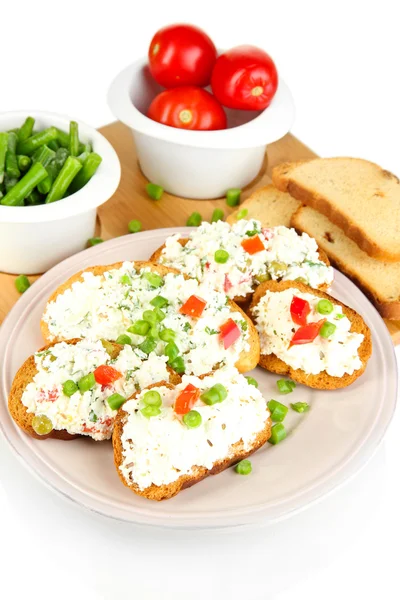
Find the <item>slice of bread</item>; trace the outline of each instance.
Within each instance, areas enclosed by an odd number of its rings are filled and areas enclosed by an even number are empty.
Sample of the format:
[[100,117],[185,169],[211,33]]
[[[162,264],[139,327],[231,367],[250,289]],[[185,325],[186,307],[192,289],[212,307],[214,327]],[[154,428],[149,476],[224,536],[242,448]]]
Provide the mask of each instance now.
[[[153,484],[143,490],[134,482],[128,482],[125,478],[120,468],[123,462],[123,451],[122,438],[123,430],[127,420],[128,413],[121,407],[116,418],[112,440],[114,452],[114,461],[118,475],[123,484],[133,492],[148,499],[158,501],[169,499],[175,496],[182,490],[190,487],[201,481],[210,475],[218,474],[254,453],[264,445],[270,437],[272,423],[270,417],[268,417],[262,430],[257,433],[250,449],[245,447],[242,438],[231,446],[228,456],[215,462],[210,470],[203,466],[194,465],[190,474],[184,474],[174,481],[168,484],[158,485]],[[148,387],[150,389],[155,387],[164,386],[170,389],[174,389],[174,385],[166,382],[162,382]],[[135,399],[139,392],[132,397]]]
[[232,213],[227,217],[226,221],[231,224],[237,222],[237,216],[243,209],[247,209],[246,219],[256,219],[260,221],[264,227],[272,227],[282,225],[290,228],[290,221],[293,214],[302,204],[288,193],[279,191],[276,187],[271,184],[256,190]]
[[379,260],[390,262],[400,260],[400,183],[397,177],[373,163],[360,159],[340,157],[315,159],[303,162],[284,163],[274,168],[272,176],[274,184],[282,191],[288,192],[295,198],[326,216],[337,225],[363,250],[369,255]]
[[341,306],[344,314],[351,322],[351,332],[363,334],[364,338],[358,349],[358,353],[363,366],[351,375],[345,373],[343,377],[334,377],[323,371],[318,374],[309,374],[300,369],[294,369],[274,354],[261,354],[259,365],[267,370],[280,375],[285,375],[297,382],[312,388],[326,390],[330,390],[342,388],[347,386],[354,382],[364,371],[372,352],[372,343],[371,334],[369,328],[360,315],[355,311],[338,300],[320,290],[316,290],[299,282],[293,282],[287,281],[283,282],[267,281],[259,286],[255,291],[249,311],[249,313],[255,323],[256,321],[253,312],[254,307],[258,304],[267,291],[274,292],[280,292],[287,289],[299,290],[301,292],[311,294],[315,296],[329,300],[334,304]]
[[[239,372],[243,373],[251,370],[256,367],[259,359],[259,338],[256,330],[251,320],[243,309],[230,299],[227,303],[231,312],[239,312],[247,324],[249,351],[242,351],[235,365]],[[56,289],[49,298],[44,311],[41,321],[40,326],[42,334],[46,342],[62,341],[67,340],[69,336],[60,337],[53,341],[47,322],[43,319],[46,314],[48,305],[55,300],[66,291],[71,288],[74,283],[78,281],[83,281],[83,273],[90,272],[97,276],[101,275],[110,270],[120,268],[123,263],[119,262],[111,265],[90,267],[77,273]],[[162,276],[164,276],[169,273],[180,274],[176,269],[171,268],[148,261],[134,261],[136,272],[144,268],[148,268]],[[188,279],[184,274],[185,279]]]
[[355,282],[371,300],[384,318],[389,319],[400,319],[400,262],[382,262],[371,257],[360,249],[354,241],[350,240],[340,228],[331,223],[329,219],[312,208],[308,207],[300,207],[293,215],[291,223],[299,232],[305,232],[316,240],[318,244],[327,254],[332,263]]

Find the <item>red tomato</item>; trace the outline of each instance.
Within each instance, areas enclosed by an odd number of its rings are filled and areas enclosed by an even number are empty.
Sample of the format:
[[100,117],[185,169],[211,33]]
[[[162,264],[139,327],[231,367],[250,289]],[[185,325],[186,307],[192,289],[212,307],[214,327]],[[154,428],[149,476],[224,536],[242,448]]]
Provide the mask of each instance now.
[[216,49],[210,38],[200,29],[194,26],[183,24],[177,24],[164,27],[155,34],[150,44],[148,52],[150,71],[155,80],[164,87],[171,88],[193,85],[201,87],[207,86],[210,82],[212,70],[217,57]]
[[202,299],[197,296],[193,295],[180,307],[179,312],[188,316],[199,318],[200,317],[207,303]]
[[248,238],[246,239],[241,242],[241,244],[244,250],[251,255],[252,255],[261,251],[265,250],[264,244],[263,243],[259,236],[254,236],[256,237]]
[[114,382],[123,376],[121,373],[112,367],[107,365],[101,365],[94,370],[94,375],[96,382],[104,386],[106,386]]
[[278,75],[276,67],[270,56],[262,50],[256,47],[248,45],[242,45],[234,48],[219,56],[213,70],[211,82],[213,92],[216,97],[224,106],[235,109],[252,110],[263,110],[269,106],[276,92],[278,84]]
[[241,331],[237,325],[232,319],[228,319],[228,321],[222,325],[221,324],[220,331],[221,337],[223,342],[224,348],[227,349],[241,336]]
[[296,345],[305,344],[313,342],[318,335],[321,328],[326,319],[323,319],[317,322],[313,322],[306,325],[302,326],[297,330],[293,336],[291,341],[289,347]]
[[290,308],[291,315],[293,322],[301,326],[306,325],[307,321],[307,317],[311,311],[309,303],[305,300],[294,295],[293,297]]
[[219,103],[212,94],[200,88],[192,87],[183,87],[165,91],[156,96],[149,107],[148,113],[148,117],[163,124],[178,128],[193,130],[212,130],[225,129],[227,124],[225,112]]
[[176,413],[182,415],[188,413],[192,409],[200,395],[200,390],[191,384],[188,384],[185,388],[177,397],[175,402],[174,409]]

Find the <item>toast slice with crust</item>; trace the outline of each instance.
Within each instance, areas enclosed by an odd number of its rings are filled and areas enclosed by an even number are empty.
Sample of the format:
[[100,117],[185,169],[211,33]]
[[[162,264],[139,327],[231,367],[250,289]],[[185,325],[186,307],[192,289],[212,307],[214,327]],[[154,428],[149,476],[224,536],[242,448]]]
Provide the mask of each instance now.
[[231,224],[237,222],[237,216],[242,210],[247,209],[246,219],[255,219],[261,221],[263,227],[274,227],[280,225],[290,227],[290,221],[293,214],[302,204],[289,194],[278,190],[274,185],[270,184],[256,190],[232,213],[227,217],[226,221]]

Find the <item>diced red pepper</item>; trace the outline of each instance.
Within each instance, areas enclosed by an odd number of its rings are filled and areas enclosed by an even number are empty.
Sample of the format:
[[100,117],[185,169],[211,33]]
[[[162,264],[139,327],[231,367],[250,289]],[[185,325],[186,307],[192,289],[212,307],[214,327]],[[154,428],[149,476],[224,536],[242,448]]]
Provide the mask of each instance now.
[[267,240],[271,239],[272,236],[273,238],[273,230],[270,228],[262,228],[262,233],[265,239]]
[[224,290],[227,294],[229,291],[233,286],[233,285],[230,280],[227,274],[225,274],[224,285]]
[[321,328],[326,319],[323,319],[317,322],[312,322],[300,327],[294,334],[290,343],[289,347],[296,345],[305,344],[313,342],[318,335]]
[[180,308],[179,312],[188,316],[195,317],[197,318],[201,316],[205,307],[206,307],[207,302],[197,296],[193,295],[188,298],[188,299]]
[[37,401],[38,402],[55,402],[59,397],[59,393],[57,387],[53,387],[52,389],[42,389],[38,392]]
[[224,348],[227,349],[238,339],[239,339],[241,335],[241,331],[236,323],[231,319],[227,319],[229,320],[220,327],[220,332],[221,338],[223,342]]
[[189,412],[193,407],[198,399],[200,395],[200,390],[191,384],[188,384],[182,392],[177,396],[174,407],[175,412],[180,415],[183,415]]
[[241,244],[244,250],[251,255],[252,255],[261,251],[265,250],[264,244],[263,243],[259,236],[258,235],[253,237],[245,239],[241,242]]
[[95,369],[94,374],[95,379],[97,383],[101,384],[103,386],[107,386],[111,384],[122,377],[122,374],[117,370],[111,366],[107,365],[101,365]]
[[307,317],[311,311],[310,306],[308,301],[294,295],[290,307],[291,316],[294,323],[302,326],[306,325],[307,321]]

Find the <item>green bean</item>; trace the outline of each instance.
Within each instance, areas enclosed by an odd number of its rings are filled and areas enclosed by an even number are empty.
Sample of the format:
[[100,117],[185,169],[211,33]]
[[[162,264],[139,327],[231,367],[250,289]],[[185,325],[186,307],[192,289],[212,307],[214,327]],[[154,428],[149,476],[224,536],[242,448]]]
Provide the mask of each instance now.
[[78,156],[79,152],[79,140],[78,123],[74,121],[70,121],[69,138],[69,147],[70,155],[73,156]]
[[47,144],[49,148],[56,152],[60,147],[60,145],[57,139],[56,140],[52,140]]
[[40,182],[47,176],[47,172],[41,163],[35,163],[30,169],[7,193],[0,201],[2,205],[13,206],[22,206],[25,199]]
[[31,136],[32,136],[34,124],[35,124],[35,119],[29,116],[30,117],[27,117],[25,121],[21,127],[18,131],[18,141],[20,142],[24,141],[30,137]]
[[65,148],[62,147],[57,150],[55,158],[55,163],[61,168],[64,164],[69,155],[69,151]]
[[25,154],[30,155],[38,148],[57,138],[58,133],[56,127],[50,127],[34,135],[23,141],[18,143],[17,149],[19,154]]
[[15,186],[18,181],[18,179],[13,177],[9,177],[6,173],[5,178],[5,189],[7,193]]
[[5,169],[5,159],[8,146],[8,133],[0,133],[0,183],[2,183],[4,179]]
[[31,158],[25,155],[17,155],[17,159],[18,167],[20,171],[24,172],[28,170],[32,163]]
[[[69,149],[70,142],[70,138],[69,134],[57,128],[57,140],[62,147],[65,148]],[[79,143],[78,153],[81,153],[85,151],[85,146],[83,143]]]
[[3,197],[4,195],[1,189],[0,191],[0,201]]
[[78,159],[83,165],[84,163],[88,157],[90,153],[85,151],[78,156],[77,157]]
[[25,199],[25,205],[30,206],[42,204],[44,200],[42,196],[37,190],[38,189],[34,189]]
[[66,161],[53,184],[51,189],[46,199],[46,203],[50,203],[62,199],[66,193],[69,186],[79,171],[84,168],[80,162],[76,157],[69,156]]
[[47,145],[43,145],[34,152],[32,156],[32,160],[33,164],[38,162],[42,164],[46,168],[50,163],[56,156],[56,152],[50,149]]
[[84,152],[91,153],[93,151],[92,144],[89,142],[84,145]]
[[71,193],[73,193],[85,186],[97,170],[102,160],[102,158],[96,153],[90,153],[88,157],[84,163],[82,168],[80,172],[74,179],[71,184],[69,191]]
[[5,160],[5,170],[8,176],[12,177],[19,178],[21,174],[18,165],[16,153],[17,141],[17,136],[14,132],[8,133],[8,143],[6,155]]
[[56,157],[46,168],[48,175],[38,186],[39,192],[43,194],[48,194],[50,191],[53,184],[63,165],[68,157],[69,153],[66,149],[60,148],[56,153]]

